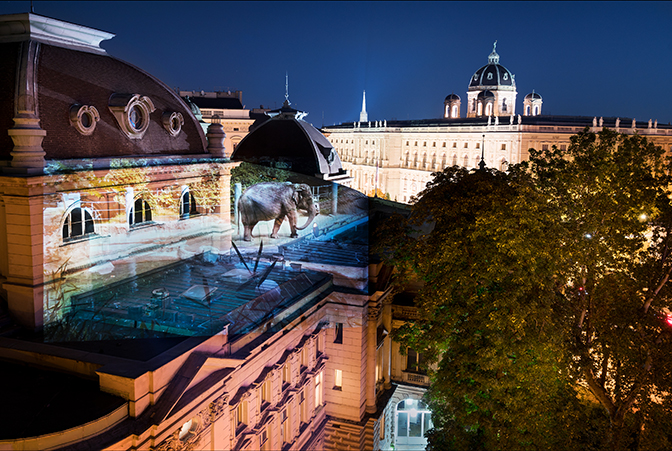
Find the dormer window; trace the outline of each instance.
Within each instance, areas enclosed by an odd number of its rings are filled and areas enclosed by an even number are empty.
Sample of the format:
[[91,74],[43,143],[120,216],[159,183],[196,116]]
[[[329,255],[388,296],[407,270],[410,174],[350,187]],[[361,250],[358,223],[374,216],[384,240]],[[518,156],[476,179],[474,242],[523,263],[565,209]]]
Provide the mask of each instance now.
[[149,126],[149,116],[155,109],[153,103],[149,97],[136,94],[114,94],[110,97],[109,104],[109,108],[115,117],[119,126],[121,131],[130,139],[142,139]]

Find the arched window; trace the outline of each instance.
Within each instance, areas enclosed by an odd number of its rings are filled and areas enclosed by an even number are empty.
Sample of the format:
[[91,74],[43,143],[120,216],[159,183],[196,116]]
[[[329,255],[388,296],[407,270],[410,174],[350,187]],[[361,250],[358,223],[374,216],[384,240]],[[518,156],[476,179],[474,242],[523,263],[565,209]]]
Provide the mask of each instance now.
[[186,219],[194,215],[198,214],[196,201],[193,195],[188,189],[185,189],[181,197],[180,214],[180,218]]
[[500,163],[500,171],[506,171],[508,168],[508,164],[505,158],[502,158],[501,162]]
[[452,160],[452,166],[456,166],[458,163],[458,158],[457,154],[454,154]]
[[490,116],[492,113],[492,104],[488,103],[486,106],[486,116]]
[[67,215],[64,222],[62,231],[63,241],[76,239],[91,234],[95,234],[93,217],[87,209],[80,207],[74,207]]
[[147,201],[140,197],[135,200],[134,205],[129,214],[129,226],[135,226],[143,223],[147,223],[152,221],[152,214],[151,209]]
[[535,106],[534,109],[534,114],[533,114],[534,116],[538,115],[538,106]]
[[507,112],[507,106],[506,99],[503,99],[502,106],[502,110],[503,112]]
[[529,116],[530,112],[530,105],[526,105],[525,108],[525,116]]
[[480,116],[482,115],[482,104],[480,101],[478,104],[478,108],[477,115]]
[[425,169],[426,169],[427,165],[427,155],[425,152],[423,155],[422,164],[422,168]]
[[436,154],[433,154],[432,159],[432,169],[436,169]]

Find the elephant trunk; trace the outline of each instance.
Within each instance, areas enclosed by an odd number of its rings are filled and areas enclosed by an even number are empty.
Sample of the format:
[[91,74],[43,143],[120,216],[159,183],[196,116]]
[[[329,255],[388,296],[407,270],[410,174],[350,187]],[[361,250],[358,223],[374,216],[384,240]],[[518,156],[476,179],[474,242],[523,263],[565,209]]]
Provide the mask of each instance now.
[[309,226],[310,224],[318,213],[318,206],[316,205],[312,205],[312,207],[309,211],[309,215],[304,225],[302,226],[296,226],[296,230],[302,230]]

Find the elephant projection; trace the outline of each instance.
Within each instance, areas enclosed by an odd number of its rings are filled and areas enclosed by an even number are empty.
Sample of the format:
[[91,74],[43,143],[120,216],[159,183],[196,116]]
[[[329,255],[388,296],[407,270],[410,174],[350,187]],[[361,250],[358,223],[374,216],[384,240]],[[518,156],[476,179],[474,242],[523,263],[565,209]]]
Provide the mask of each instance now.
[[[251,241],[252,231],[259,221],[275,220],[270,238],[277,238],[279,230],[285,218],[288,219],[291,231],[290,238],[298,237],[297,230],[303,230],[310,224],[318,213],[318,206],[314,204],[311,189],[307,184],[295,184],[275,182],[267,182],[254,185],[245,190],[239,200],[238,207],[244,228],[243,241]],[[304,211],[309,215],[304,225],[299,227],[297,223],[299,210]]]

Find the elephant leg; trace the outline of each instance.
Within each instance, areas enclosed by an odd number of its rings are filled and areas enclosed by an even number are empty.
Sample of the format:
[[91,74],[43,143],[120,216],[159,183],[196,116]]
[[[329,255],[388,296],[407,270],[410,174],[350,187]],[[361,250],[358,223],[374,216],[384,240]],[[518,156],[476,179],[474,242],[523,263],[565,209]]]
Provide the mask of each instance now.
[[280,217],[275,219],[273,228],[272,232],[270,236],[272,238],[276,238],[278,237],[278,233],[284,219],[284,217]]
[[256,223],[251,223],[253,224],[244,224],[244,231],[243,240],[246,241],[251,241],[252,233],[252,231]]
[[289,237],[294,238],[298,237],[297,230],[296,232],[297,218],[297,213],[298,212],[294,211],[287,215],[290,227],[291,233]]

